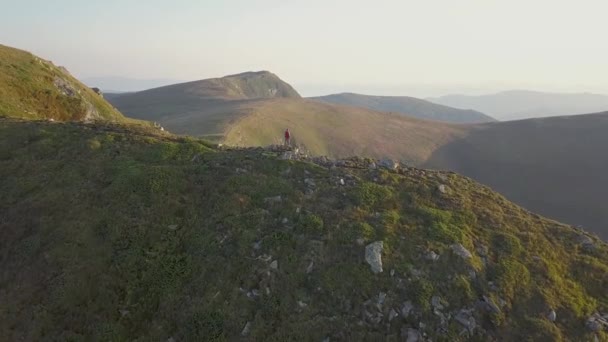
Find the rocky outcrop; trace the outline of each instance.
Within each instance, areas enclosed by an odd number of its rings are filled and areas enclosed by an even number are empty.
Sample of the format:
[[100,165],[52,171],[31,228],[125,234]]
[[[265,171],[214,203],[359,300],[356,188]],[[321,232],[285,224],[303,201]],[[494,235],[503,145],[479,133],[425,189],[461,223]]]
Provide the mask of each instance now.
[[376,241],[366,246],[365,251],[365,258],[366,262],[370,265],[371,271],[375,274],[383,272],[382,263],[382,259],[383,241]]

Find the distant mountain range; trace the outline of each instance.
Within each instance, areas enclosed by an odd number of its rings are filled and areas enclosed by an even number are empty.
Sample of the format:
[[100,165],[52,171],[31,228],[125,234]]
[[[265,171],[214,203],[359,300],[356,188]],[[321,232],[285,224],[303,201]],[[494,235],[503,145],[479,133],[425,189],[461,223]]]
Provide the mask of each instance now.
[[312,97],[311,99],[328,103],[360,107],[378,111],[400,113],[409,116],[424,119],[456,123],[479,123],[496,121],[496,120],[480,112],[472,110],[464,110],[436,104],[428,101],[412,97],[402,96],[374,96],[350,93],[343,93],[317,97]]
[[494,94],[477,96],[451,95],[427,99],[428,101],[457,108],[477,110],[502,121],[540,117],[559,116],[608,111],[608,95],[581,93],[551,93],[522,90],[514,90]]

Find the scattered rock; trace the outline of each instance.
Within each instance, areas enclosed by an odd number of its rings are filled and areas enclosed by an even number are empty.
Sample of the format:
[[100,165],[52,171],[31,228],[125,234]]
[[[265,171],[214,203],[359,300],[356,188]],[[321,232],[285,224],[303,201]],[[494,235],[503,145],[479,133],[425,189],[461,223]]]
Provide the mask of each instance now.
[[390,323],[394,318],[396,318],[398,316],[398,312],[396,310],[392,309],[391,309],[389,313],[388,319]]
[[401,309],[401,313],[404,318],[407,318],[414,307],[411,301],[405,301]]
[[345,184],[344,178],[343,180],[341,177],[340,181],[340,185],[344,186]]
[[195,163],[196,162],[200,162],[202,158],[202,155],[201,154],[197,154],[192,157],[191,162]]
[[282,224],[286,225],[289,221],[288,218],[283,218],[282,220]]
[[390,170],[396,170],[398,167],[399,169],[399,163],[391,159],[381,159],[383,160],[379,161],[379,166]]
[[378,295],[377,304],[379,305],[383,305],[385,301],[387,294],[383,292],[380,292]]
[[465,248],[462,244],[458,243],[457,244],[453,244],[450,246],[453,252],[457,255],[463,258],[467,259],[472,258],[472,255],[470,251]]
[[308,306],[308,304],[307,304],[302,301],[298,301],[297,303],[300,308],[304,308]]
[[394,277],[395,273],[395,270],[393,269],[391,269],[390,274],[391,277]]
[[261,248],[261,241],[257,241],[259,242],[255,242],[253,245],[253,249],[256,250],[260,250]]
[[457,322],[464,326],[471,334],[476,327],[477,326],[475,318],[472,315],[472,310],[469,310],[461,309],[458,313],[454,318]]
[[278,261],[276,260],[272,261],[270,264],[270,268],[275,270],[278,269]]
[[599,313],[595,313],[587,319],[586,323],[586,327],[593,332],[599,332],[603,330],[604,329],[608,329],[608,317],[602,317]]
[[444,307],[441,302],[441,298],[438,296],[433,296],[431,299],[431,304],[434,309],[439,310],[443,310],[444,308]]
[[281,203],[282,201],[282,197],[281,195],[277,195],[279,196],[269,197],[265,198],[264,201],[266,203],[271,203],[269,204],[277,203]]
[[178,229],[180,227],[177,225],[169,225],[168,228],[169,230],[174,231]]
[[376,170],[377,168],[377,166],[375,162],[371,162],[368,167],[371,170]]
[[383,242],[381,241],[376,241],[366,246],[365,251],[365,258],[366,262],[370,265],[372,272],[375,274],[383,272],[382,265],[382,261],[381,256],[382,258]]
[[173,337],[169,337],[166,341],[167,342],[175,342],[175,339]]
[[500,313],[501,311],[500,309],[492,299],[484,295],[483,298],[483,303],[486,309],[487,310],[494,313]]
[[310,188],[316,188],[316,181],[315,183],[314,179],[310,178],[306,178],[304,181],[305,184]]
[[593,240],[593,239],[586,235],[579,235],[578,239],[577,240],[579,244],[580,244],[582,248],[588,251],[595,249],[595,244]]
[[364,245],[365,241],[365,239],[363,238],[358,238],[356,241],[357,245],[362,246]]
[[407,342],[417,342],[421,340],[421,336],[418,330],[412,328],[408,328],[404,327],[401,330],[401,337]]
[[248,321],[244,327],[241,332],[241,336],[245,337],[249,335],[251,330],[252,323]]
[[548,314],[547,317],[549,321],[554,322],[555,322],[556,318],[556,314],[555,310],[551,309]]
[[306,273],[308,274],[312,273],[314,265],[314,263],[312,260],[309,265],[308,265],[306,269]]
[[446,185],[442,184],[438,186],[438,190],[442,193],[444,194],[448,192],[448,189]]
[[426,253],[425,258],[427,260],[433,261],[437,261],[439,259],[439,255],[433,251],[428,251],[430,252]]
[[130,313],[130,311],[129,310],[121,309],[120,308],[119,312],[121,315],[121,317],[124,317]]

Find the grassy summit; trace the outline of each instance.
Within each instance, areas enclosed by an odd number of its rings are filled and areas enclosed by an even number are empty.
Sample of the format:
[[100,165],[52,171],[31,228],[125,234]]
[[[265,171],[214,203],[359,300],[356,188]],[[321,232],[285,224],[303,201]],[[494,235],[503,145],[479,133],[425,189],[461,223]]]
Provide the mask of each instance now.
[[0,115],[35,119],[74,120],[100,120],[125,121],[124,117],[98,94],[74,78],[63,68],[59,67],[28,52],[5,46],[0,45]]
[[[352,159],[326,168],[310,162],[280,160],[275,153],[262,149],[220,150],[200,140],[176,137],[138,126],[35,122],[0,118],[0,265],[0,340],[125,340],[184,341],[245,339],[275,341],[298,340],[399,340],[408,336],[425,336],[434,341],[497,340],[576,341],[607,340],[607,332],[593,332],[585,325],[591,314],[608,314],[608,246],[592,236],[525,211],[489,189],[456,174],[408,168],[393,170],[370,168],[370,160]],[[366,261],[366,246],[381,241],[382,272],[374,274]]]

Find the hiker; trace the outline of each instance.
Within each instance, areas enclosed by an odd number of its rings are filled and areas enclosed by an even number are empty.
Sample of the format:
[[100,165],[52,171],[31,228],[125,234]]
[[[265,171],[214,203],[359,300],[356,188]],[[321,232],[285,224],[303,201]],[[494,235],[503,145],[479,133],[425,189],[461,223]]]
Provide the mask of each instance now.
[[285,146],[290,146],[290,137],[291,139],[289,129],[286,129],[284,135],[285,143],[284,141]]

